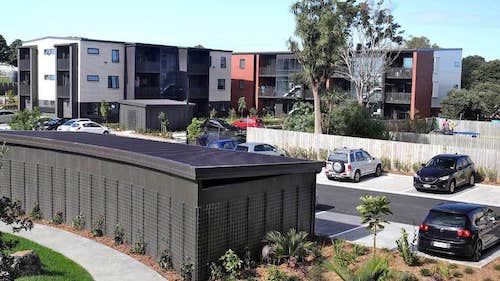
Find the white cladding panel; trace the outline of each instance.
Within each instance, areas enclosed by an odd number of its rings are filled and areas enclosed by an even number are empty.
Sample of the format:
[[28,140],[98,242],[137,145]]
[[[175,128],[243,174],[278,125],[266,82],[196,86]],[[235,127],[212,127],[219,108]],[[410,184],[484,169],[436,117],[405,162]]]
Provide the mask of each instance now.
[[462,50],[456,49],[452,49],[448,50],[444,49],[438,49],[434,51],[433,80],[432,108],[441,108],[441,102],[447,95],[449,91],[455,88],[460,89],[461,84],[462,54]]
[[[231,58],[232,52],[214,51],[210,51],[211,61],[211,65],[209,69],[209,102],[231,101]],[[218,89],[218,79],[224,79],[225,89]],[[222,58],[225,58],[226,64],[225,68],[221,68],[221,62]]]

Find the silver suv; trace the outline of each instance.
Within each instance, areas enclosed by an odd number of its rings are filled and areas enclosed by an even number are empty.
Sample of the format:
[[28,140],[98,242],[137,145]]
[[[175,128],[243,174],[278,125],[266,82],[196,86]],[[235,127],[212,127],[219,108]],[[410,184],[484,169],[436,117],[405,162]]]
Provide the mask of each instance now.
[[329,156],[326,162],[326,169],[325,174],[330,179],[349,178],[355,182],[359,182],[362,176],[374,174],[379,177],[382,173],[382,168],[381,161],[373,157],[367,152],[362,149],[352,149],[344,148],[342,149],[335,149]]

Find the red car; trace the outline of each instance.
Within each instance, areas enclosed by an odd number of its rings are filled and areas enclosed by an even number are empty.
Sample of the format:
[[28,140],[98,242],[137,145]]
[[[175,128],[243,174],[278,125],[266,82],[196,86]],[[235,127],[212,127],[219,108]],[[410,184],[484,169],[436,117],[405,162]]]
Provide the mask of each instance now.
[[236,120],[232,125],[241,129],[245,129],[249,127],[256,127],[260,128],[264,127],[264,124],[262,120],[258,118],[243,118]]

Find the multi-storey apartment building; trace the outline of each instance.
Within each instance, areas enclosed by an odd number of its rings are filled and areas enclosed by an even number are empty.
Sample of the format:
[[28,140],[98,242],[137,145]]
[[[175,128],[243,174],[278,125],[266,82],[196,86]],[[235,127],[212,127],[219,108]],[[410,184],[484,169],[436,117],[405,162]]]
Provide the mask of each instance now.
[[[377,109],[387,118],[403,119],[436,115],[440,112],[440,102],[447,94],[449,90],[460,87],[462,49],[417,49],[415,50],[405,50],[388,53],[396,59],[391,59],[392,63],[385,71],[380,80],[380,85],[371,90],[377,92],[368,99],[375,105],[371,108]],[[233,64],[232,73],[232,103],[236,108],[239,97],[245,97],[250,106],[279,115],[289,111],[297,99],[312,101],[311,93],[301,85],[294,84],[294,75],[301,71],[301,66],[290,52],[286,52],[266,53],[235,53],[232,57]],[[328,87],[337,87],[356,96],[355,90],[349,81],[334,75],[329,81]]]
[[194,116],[207,116],[210,109],[214,108],[221,113],[229,108],[231,89],[230,79],[231,61],[231,51],[216,50],[201,48],[186,48],[171,46],[98,40],[76,37],[44,37],[44,38],[27,41],[18,49],[20,70],[19,82],[20,109],[38,107],[45,113],[63,117],[87,117],[99,120],[99,106],[103,99],[111,105],[108,119],[118,121],[120,102],[124,100],[155,100],[159,99],[185,101],[195,104]]

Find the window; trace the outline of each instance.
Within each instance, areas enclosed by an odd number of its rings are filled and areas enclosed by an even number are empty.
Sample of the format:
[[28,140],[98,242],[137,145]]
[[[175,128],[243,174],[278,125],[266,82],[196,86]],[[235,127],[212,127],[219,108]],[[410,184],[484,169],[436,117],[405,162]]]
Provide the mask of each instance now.
[[241,69],[245,69],[246,60],[244,59],[240,59],[239,64],[239,68]]
[[365,151],[362,151],[363,155],[363,156],[365,159],[366,160],[373,158]]
[[97,48],[87,48],[87,54],[89,54],[98,55],[99,53],[99,49]]
[[44,49],[44,55],[54,55],[55,53],[55,49]]
[[225,79],[218,79],[217,82],[218,80],[218,84],[217,89],[220,90],[225,90]]
[[365,159],[362,152],[360,151],[356,151],[358,152],[355,152],[356,161],[364,161]]
[[240,89],[244,89],[245,87],[245,81],[244,80],[240,80],[239,83],[239,87]]
[[44,75],[44,79],[47,80],[56,80],[56,75]]
[[220,63],[220,67],[222,68],[226,68],[226,57],[221,57]]
[[118,63],[119,61],[119,50],[112,50],[112,62],[114,63]]
[[117,89],[119,88],[119,76],[108,76],[108,88]]
[[403,67],[407,69],[411,69],[413,66],[413,58],[409,57],[411,58],[406,57],[408,58],[403,58]]
[[247,146],[239,145],[237,146],[236,146],[235,150],[238,151],[243,151],[248,152],[248,148]]
[[437,82],[433,82],[432,97],[435,98],[439,97],[439,83]]
[[275,148],[269,145],[265,145],[265,144],[263,145],[257,145],[254,147],[254,151],[256,152],[260,152],[273,151],[275,150]]
[[87,81],[90,81],[95,82],[99,81],[99,75],[87,75]]

